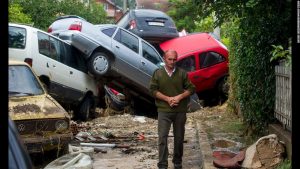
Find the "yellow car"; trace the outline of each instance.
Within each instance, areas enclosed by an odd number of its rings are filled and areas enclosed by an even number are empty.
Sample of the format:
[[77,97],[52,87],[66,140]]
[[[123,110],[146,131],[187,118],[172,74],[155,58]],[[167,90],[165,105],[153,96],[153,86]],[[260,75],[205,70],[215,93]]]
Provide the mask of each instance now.
[[29,153],[39,153],[50,150],[56,149],[60,152],[66,152],[68,149],[68,143],[74,137],[70,129],[70,117],[63,107],[49,95],[48,95],[36,75],[27,63],[19,61],[9,61],[9,65],[8,69],[9,73],[9,117],[14,121],[22,139]]

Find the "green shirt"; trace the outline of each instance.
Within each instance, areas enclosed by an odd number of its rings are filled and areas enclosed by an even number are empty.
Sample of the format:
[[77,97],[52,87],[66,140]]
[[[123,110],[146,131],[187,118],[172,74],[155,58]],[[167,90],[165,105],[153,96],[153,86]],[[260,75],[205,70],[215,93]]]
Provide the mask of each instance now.
[[189,102],[189,97],[186,98],[181,100],[178,106],[172,107],[170,107],[168,103],[155,97],[155,93],[158,91],[165,95],[170,96],[175,96],[184,92],[184,90],[188,90],[193,94],[195,90],[195,86],[192,84],[188,78],[187,74],[184,70],[177,67],[175,71],[170,78],[163,66],[155,71],[150,82],[150,87],[149,87],[151,95],[155,98],[155,103],[159,112],[187,112],[187,106]]

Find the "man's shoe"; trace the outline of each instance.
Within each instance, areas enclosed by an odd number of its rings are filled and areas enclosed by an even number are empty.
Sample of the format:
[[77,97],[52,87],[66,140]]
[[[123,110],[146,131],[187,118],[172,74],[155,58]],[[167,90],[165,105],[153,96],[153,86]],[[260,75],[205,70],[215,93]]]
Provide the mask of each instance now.
[[182,164],[174,164],[174,169],[182,169]]

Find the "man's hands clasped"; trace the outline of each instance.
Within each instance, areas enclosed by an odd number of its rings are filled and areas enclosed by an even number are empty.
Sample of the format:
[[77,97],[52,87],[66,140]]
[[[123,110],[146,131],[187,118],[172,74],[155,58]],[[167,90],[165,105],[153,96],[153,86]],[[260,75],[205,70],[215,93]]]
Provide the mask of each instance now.
[[180,95],[176,95],[178,96],[170,97],[168,99],[168,101],[167,101],[170,106],[170,107],[174,107],[178,106],[181,99]]

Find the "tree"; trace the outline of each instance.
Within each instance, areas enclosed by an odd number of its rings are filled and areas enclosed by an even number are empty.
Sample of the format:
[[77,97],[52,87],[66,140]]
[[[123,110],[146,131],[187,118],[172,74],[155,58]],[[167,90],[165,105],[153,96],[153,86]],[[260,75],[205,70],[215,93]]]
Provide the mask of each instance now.
[[97,4],[94,0],[90,0],[90,4],[85,4],[78,0],[9,0],[9,5],[13,5],[17,4],[23,8],[23,12],[27,15],[31,17],[34,22],[34,26],[38,28],[46,31],[49,26],[58,16],[65,15],[77,15],[84,18],[90,22],[96,24],[106,23],[106,14],[101,4]]
[[24,23],[28,24],[32,23],[32,21],[29,15],[28,15],[24,13],[23,14],[23,10],[22,7],[18,4],[10,4],[9,7],[9,22],[18,23]]
[[[194,31],[197,27],[196,23],[203,23],[203,19],[215,12],[216,19],[213,26],[222,26],[221,34],[225,35],[229,44],[229,50],[230,54],[229,58],[230,80],[231,96],[229,101],[235,103],[233,109],[239,109],[242,114],[244,120],[249,127],[249,135],[253,132],[257,134],[264,132],[267,124],[274,120],[273,111],[274,113],[275,82],[274,65],[270,63],[271,53],[273,49],[272,45],[281,45],[284,49],[288,48],[288,40],[291,36],[291,0],[237,0],[233,1],[221,0],[171,0],[173,8],[169,13],[174,19],[178,28],[184,28]],[[201,24],[198,26],[204,26]]]

